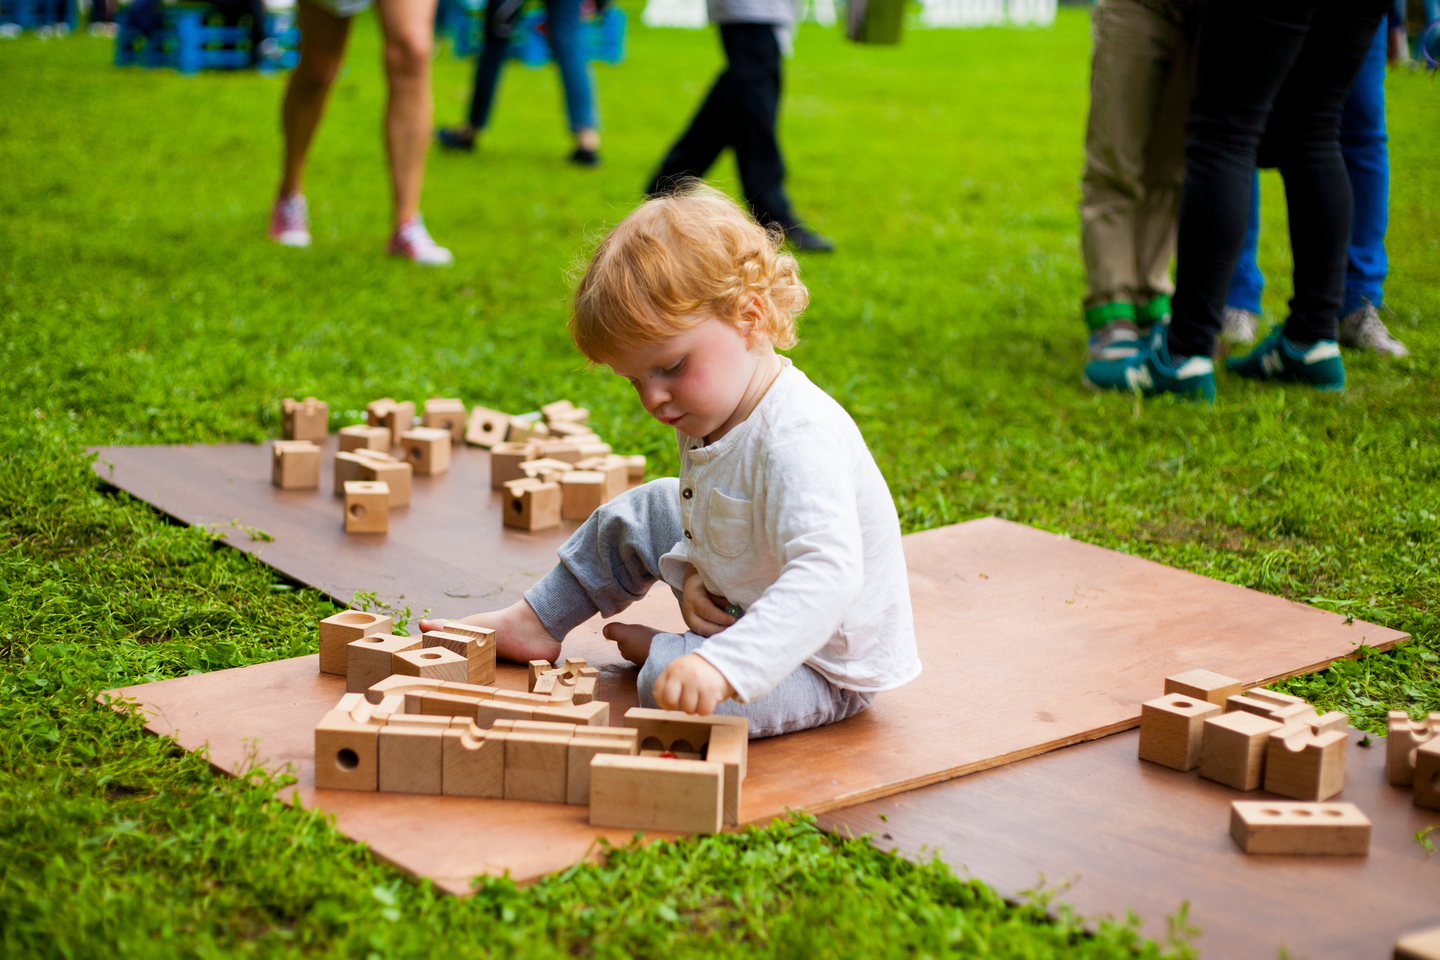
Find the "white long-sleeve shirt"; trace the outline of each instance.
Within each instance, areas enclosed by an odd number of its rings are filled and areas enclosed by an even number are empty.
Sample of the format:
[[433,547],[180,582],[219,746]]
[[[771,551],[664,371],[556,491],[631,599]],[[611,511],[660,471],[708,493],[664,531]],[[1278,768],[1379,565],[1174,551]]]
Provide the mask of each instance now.
[[686,564],[695,565],[708,589],[745,611],[735,624],[707,640],[696,652],[721,671],[743,703],[762,697],[804,663],[840,687],[863,692],[890,690],[914,679],[920,672],[899,522],[889,490],[855,423],[841,406],[783,357],[783,369],[749,417],[712,445],[677,432],[680,450],[680,507],[685,537],[660,559],[661,574],[670,585],[681,588]]

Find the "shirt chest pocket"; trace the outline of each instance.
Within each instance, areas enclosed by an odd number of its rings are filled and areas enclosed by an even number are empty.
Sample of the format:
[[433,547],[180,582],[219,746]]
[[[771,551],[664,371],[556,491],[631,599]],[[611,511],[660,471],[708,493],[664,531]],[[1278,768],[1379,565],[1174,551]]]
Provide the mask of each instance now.
[[736,557],[743,553],[749,545],[752,536],[753,520],[753,506],[751,501],[728,496],[716,490],[712,490],[707,504],[706,541],[710,549],[719,556],[730,558]]

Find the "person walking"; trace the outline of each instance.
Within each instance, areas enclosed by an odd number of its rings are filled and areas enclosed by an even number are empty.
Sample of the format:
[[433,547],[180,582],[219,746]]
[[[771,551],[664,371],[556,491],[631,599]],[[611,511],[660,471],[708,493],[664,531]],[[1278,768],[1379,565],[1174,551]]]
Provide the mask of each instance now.
[[[436,244],[426,229],[419,207],[432,119],[431,61],[436,0],[374,0],[384,39],[384,61],[388,90],[384,129],[393,198],[393,228],[386,251],[421,265],[440,266],[453,264],[452,252]],[[282,123],[285,143],[280,187],[272,208],[269,237],[276,242],[291,247],[309,247],[311,240],[307,207],[302,188],[308,153],[334,81],[342,65],[352,18],[371,5],[372,0],[298,0],[297,23],[301,33],[299,60],[290,77],[282,107]]]
[[764,226],[780,228],[793,248],[824,253],[835,249],[832,241],[808,229],[794,213],[784,186],[785,168],[776,132],[782,83],[781,54],[788,49],[795,30],[796,12],[794,0],[706,0],[709,20],[717,24],[727,63],[685,133],[670,149],[645,190],[648,197],[663,195],[692,180],[701,179],[726,147],[734,149],[744,195],[755,218]]

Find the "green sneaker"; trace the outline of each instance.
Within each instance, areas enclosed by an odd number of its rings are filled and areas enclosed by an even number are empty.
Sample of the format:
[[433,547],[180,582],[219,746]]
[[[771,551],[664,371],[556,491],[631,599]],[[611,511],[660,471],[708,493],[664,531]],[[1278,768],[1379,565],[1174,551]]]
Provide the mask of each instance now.
[[1209,357],[1195,356],[1176,362],[1169,355],[1165,325],[1156,326],[1156,333],[1135,356],[1114,360],[1094,360],[1086,365],[1082,379],[1086,386],[1095,389],[1139,391],[1148,397],[1163,393],[1200,397],[1213,402],[1215,389],[1213,361]]
[[1232,373],[1251,379],[1299,382],[1327,392],[1343,391],[1345,384],[1345,373],[1338,343],[1333,340],[1320,340],[1307,347],[1298,346],[1283,336],[1283,327],[1277,325],[1251,353],[1244,357],[1227,360],[1226,366]]

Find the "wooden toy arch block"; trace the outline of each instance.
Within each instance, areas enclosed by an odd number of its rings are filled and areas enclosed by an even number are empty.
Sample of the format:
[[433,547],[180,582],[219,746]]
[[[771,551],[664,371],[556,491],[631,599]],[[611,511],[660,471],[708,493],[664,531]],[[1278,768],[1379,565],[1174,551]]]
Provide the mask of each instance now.
[[1347,732],[1334,730],[1318,734],[1306,723],[1296,723],[1272,732],[1269,737],[1265,765],[1264,789],[1278,795],[1302,800],[1323,801],[1342,791],[1344,784],[1346,751],[1348,744]]

